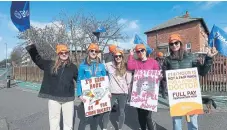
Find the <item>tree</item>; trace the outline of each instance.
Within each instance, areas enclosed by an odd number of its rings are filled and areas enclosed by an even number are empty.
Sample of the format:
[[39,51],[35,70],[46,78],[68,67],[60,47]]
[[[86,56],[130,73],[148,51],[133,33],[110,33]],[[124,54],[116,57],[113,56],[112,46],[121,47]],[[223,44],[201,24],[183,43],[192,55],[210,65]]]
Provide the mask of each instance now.
[[[0,62],[0,68],[5,68],[6,66],[6,59],[5,59],[1,61]],[[10,65],[11,61],[11,59],[7,59],[7,66]]]
[[[78,51],[82,51],[80,52],[86,51],[86,49],[91,42],[93,42],[98,43],[100,47],[103,51],[110,40],[123,40],[127,38],[127,36],[122,34],[121,31],[124,27],[124,25],[122,25],[118,24],[119,18],[121,17],[118,17],[111,15],[106,19],[104,20],[99,20],[92,14],[86,15],[82,12],[75,13],[73,16],[68,16],[65,12],[61,12],[58,17],[53,20],[56,22],[52,22],[52,26],[47,26],[43,29],[39,28],[31,27],[31,29],[23,33],[20,33],[18,37],[20,39],[26,40],[30,39],[33,43],[35,43],[41,55],[47,59],[53,59],[55,56],[55,47],[57,43],[63,43],[67,44],[73,48],[75,49],[75,60],[78,65],[80,61],[79,57],[83,54],[82,52],[79,56]],[[107,32],[101,33],[99,42],[93,33],[97,28],[101,26],[105,28]]]
[[25,51],[23,47],[21,46],[16,46],[13,50],[10,55],[10,58],[13,63],[17,65],[20,65],[21,64],[23,55],[25,55]]
[[[72,44],[75,46],[80,47],[83,49],[86,48],[89,43],[94,42],[98,43],[101,48],[104,49],[106,45],[107,42],[111,40],[124,40],[128,38],[126,34],[123,35],[121,32],[125,25],[117,23],[119,22],[120,17],[111,15],[106,19],[104,20],[99,20],[92,14],[86,15],[82,13],[78,13],[73,16],[67,16],[67,14],[65,13],[61,13],[59,18],[55,20],[60,21],[66,25],[66,29],[69,30],[70,34],[70,40],[72,40]],[[100,39],[98,42],[97,40],[93,33],[99,27],[104,27],[106,30],[106,32],[102,33],[101,32]]]
[[21,39],[26,40],[26,42],[29,38],[34,44],[36,44],[37,49],[42,57],[45,59],[52,59],[56,56],[55,52],[55,48],[56,44],[61,42],[62,41],[68,37],[63,36],[62,32],[64,32],[64,28],[62,28],[56,29],[55,27],[51,26],[47,26],[43,29],[39,28],[37,28],[30,26],[32,27],[28,30],[22,33],[19,33],[18,38]]

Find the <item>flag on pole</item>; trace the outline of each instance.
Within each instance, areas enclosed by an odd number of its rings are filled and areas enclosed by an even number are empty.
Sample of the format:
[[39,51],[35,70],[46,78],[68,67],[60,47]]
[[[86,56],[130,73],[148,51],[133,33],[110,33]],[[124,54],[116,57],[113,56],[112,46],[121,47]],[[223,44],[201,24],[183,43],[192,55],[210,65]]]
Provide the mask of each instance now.
[[106,32],[106,29],[103,27],[98,27],[98,29],[94,32]]
[[225,31],[218,27],[214,25],[213,26],[213,27],[210,34],[209,33],[208,43],[210,47],[216,47],[216,48],[220,54],[227,57],[227,33]]
[[144,44],[146,48],[147,53],[148,55],[152,53],[153,51],[153,49],[146,43],[136,34],[135,33],[134,44]]
[[151,48],[148,44],[144,44],[146,48],[147,54],[149,55],[153,52],[153,48]]
[[20,32],[22,32],[30,28],[30,12],[29,1],[12,1],[11,7],[10,10],[11,19],[13,23]]
[[145,44],[145,42],[136,34],[135,33],[134,44]]
[[93,33],[96,37],[99,42],[100,34],[107,31],[106,30],[104,27],[98,27],[98,29],[94,32]]

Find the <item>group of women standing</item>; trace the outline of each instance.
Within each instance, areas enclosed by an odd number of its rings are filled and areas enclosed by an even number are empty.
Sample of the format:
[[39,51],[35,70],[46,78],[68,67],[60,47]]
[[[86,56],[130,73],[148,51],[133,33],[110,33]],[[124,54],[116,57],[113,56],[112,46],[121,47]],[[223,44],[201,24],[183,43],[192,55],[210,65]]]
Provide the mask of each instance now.
[[[158,63],[155,59],[146,56],[146,47],[142,44],[137,44],[135,48],[131,50],[126,64],[124,52],[115,46],[110,46],[111,60],[108,64],[102,62],[98,55],[100,53],[99,46],[94,43],[90,44],[87,50],[87,56],[79,66],[79,68],[70,61],[70,56],[68,47],[64,44],[58,44],[56,47],[57,56],[55,60],[46,60],[41,57],[38,52],[35,45],[31,43],[26,47],[32,59],[37,66],[44,71],[44,75],[40,91],[38,96],[40,97],[49,99],[48,105],[49,113],[50,130],[60,130],[60,114],[62,110],[64,130],[73,130],[75,89],[74,79],[77,83],[76,84],[77,89],[76,94],[83,104],[88,101],[83,97],[82,92],[81,80],[97,77],[108,76],[109,78],[110,85],[109,89],[111,93],[109,96],[111,100],[112,107],[117,100],[120,111],[118,129],[122,130],[125,119],[125,107],[131,90],[133,73],[134,70],[159,70],[161,67],[163,71],[168,70],[197,67],[200,75],[205,75],[209,70],[212,64],[212,57],[217,54],[216,48],[209,49],[203,65],[195,60],[191,53],[185,52],[182,40],[179,34],[174,34],[169,37],[170,56],[166,57],[162,67]],[[155,130],[156,128],[155,122],[152,119],[152,112],[144,109],[137,108],[138,116],[138,121],[142,130]],[[107,112],[102,114],[96,115],[91,117],[94,121],[96,125],[91,128],[96,129],[97,124],[100,120],[103,124],[103,130],[107,130],[107,125],[109,121],[109,116],[111,112]],[[188,122],[188,130],[198,130],[197,115],[191,115],[191,122]],[[182,130],[181,119],[183,117],[172,117],[173,121],[173,130]],[[80,122],[79,130],[83,130],[82,125],[86,123],[88,118],[83,118]],[[134,53],[136,53],[138,60],[133,57]]]

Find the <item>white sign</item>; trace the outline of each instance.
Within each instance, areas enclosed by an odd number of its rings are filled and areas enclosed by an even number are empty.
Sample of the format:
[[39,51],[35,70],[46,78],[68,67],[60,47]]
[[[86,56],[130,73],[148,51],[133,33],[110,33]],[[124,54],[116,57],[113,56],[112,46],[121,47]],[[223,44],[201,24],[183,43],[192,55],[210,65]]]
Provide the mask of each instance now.
[[85,116],[87,117],[100,114],[111,110],[111,104],[109,94],[110,96],[109,87],[109,80],[107,76],[103,77],[94,77],[89,79],[81,80],[82,90],[83,96],[86,100],[85,104],[84,102]]
[[159,84],[161,72],[160,70],[135,70],[135,74],[134,75],[132,91],[131,95],[130,106],[157,112],[158,100]]
[[186,115],[203,114],[203,108],[201,95],[201,91],[199,82],[199,78],[197,68],[193,68],[189,69],[184,69],[170,70],[166,71],[166,76],[168,92],[169,97],[170,111],[171,116],[182,116]]

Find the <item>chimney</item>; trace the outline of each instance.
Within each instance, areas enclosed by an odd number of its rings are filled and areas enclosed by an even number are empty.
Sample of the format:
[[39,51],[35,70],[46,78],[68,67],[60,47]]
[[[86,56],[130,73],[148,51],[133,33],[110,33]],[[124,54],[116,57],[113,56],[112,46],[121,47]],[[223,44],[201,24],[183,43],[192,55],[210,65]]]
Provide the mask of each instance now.
[[186,11],[185,15],[182,16],[185,18],[189,18],[190,16],[188,11]]

